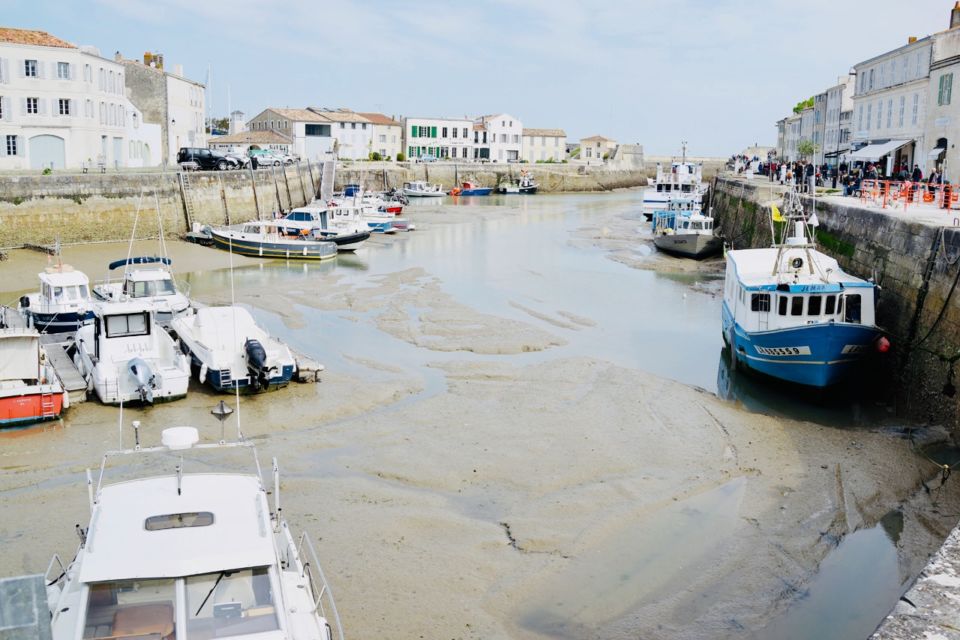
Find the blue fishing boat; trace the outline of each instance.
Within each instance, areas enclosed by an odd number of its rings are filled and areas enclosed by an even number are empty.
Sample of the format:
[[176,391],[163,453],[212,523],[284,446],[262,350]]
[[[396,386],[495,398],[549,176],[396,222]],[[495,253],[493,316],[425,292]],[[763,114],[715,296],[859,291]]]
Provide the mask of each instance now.
[[490,187],[482,187],[474,183],[468,181],[464,181],[459,188],[458,186],[451,190],[450,195],[457,196],[486,196],[491,194],[494,188]]
[[867,354],[874,350],[885,351],[888,345],[875,321],[876,284],[843,272],[836,260],[816,250],[814,241],[815,217],[807,218],[796,191],[785,194],[783,215],[773,206],[774,220],[783,222],[779,241],[770,248],[735,250],[727,252],[722,317],[723,339],[730,346],[735,363],[773,377],[812,387],[827,387],[850,375]]
[[84,273],[58,261],[56,265],[50,266],[38,275],[40,282],[40,291],[21,296],[18,307],[19,311],[29,327],[35,328],[42,333],[75,332],[82,326],[93,322],[94,318],[88,277]]

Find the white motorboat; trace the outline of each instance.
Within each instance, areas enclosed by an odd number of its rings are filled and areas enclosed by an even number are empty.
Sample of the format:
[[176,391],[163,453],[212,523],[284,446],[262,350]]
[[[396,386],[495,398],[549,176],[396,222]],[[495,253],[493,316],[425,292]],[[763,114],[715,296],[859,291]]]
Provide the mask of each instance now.
[[703,206],[703,200],[709,188],[703,181],[701,164],[686,161],[686,148],[684,144],[681,160],[672,162],[668,171],[662,164],[658,162],[656,177],[644,191],[643,196],[642,213],[647,219],[651,219],[655,211],[668,209],[670,201],[675,197],[693,201],[699,206]]
[[126,302],[98,303],[94,305],[95,320],[92,324],[81,327],[76,334],[73,357],[79,371],[104,404],[119,404],[134,401],[149,403],[178,399],[186,396],[189,382],[189,359],[181,353],[173,340],[155,321],[150,303],[131,300]]
[[[87,480],[91,516],[87,527],[76,526],[80,542],[73,560],[66,564],[55,554],[48,567],[46,579],[51,632],[54,640],[176,639],[253,638],[260,640],[344,640],[334,600],[307,533],[295,537],[281,513],[279,470],[274,458],[271,505],[254,447],[246,441],[200,444],[198,429],[186,425],[162,430],[160,446],[140,447],[138,422],[134,422],[135,448],[105,453],[97,483],[88,469]],[[235,471],[237,454],[250,451],[253,459],[242,471]],[[116,477],[124,470],[134,478]],[[224,406],[217,414],[222,417],[229,409]],[[216,471],[190,471],[199,468]]]
[[402,192],[406,197],[443,197],[445,194],[440,184],[431,184],[424,181],[412,181],[403,183]]
[[[208,229],[213,246],[240,255],[251,257],[292,259],[301,260],[323,260],[335,258],[338,252],[338,245],[333,241],[322,240],[311,236],[312,223],[285,222],[282,226],[275,221],[253,221],[239,225]],[[301,232],[297,235],[290,235],[284,232],[285,227],[292,227]]]
[[308,205],[294,209],[278,222],[282,231],[290,236],[306,233],[312,238],[335,243],[338,251],[354,251],[362,247],[370,235],[370,230],[365,222],[361,219],[359,209],[350,210],[345,208],[332,212],[325,204],[316,201]]
[[43,333],[74,332],[80,327],[93,321],[93,314],[90,293],[89,278],[82,272],[67,264],[59,263],[48,267],[38,275],[41,285],[39,291],[22,296],[19,301],[19,310],[28,325]]
[[151,256],[139,256],[111,262],[108,268],[112,271],[122,266],[124,270],[121,281],[106,281],[93,286],[94,296],[101,300],[111,302],[136,299],[151,305],[154,314],[161,325],[168,326],[173,317],[187,310],[190,306],[190,299],[179,288],[170,270],[171,259],[167,257]]
[[258,391],[286,386],[291,381],[297,366],[296,360],[288,347],[259,327],[247,309],[237,306],[203,307],[190,314],[179,316],[172,321],[171,328],[179,341],[182,351],[188,355],[201,383],[206,383],[219,392],[230,392],[236,389]]
[[392,234],[398,231],[411,231],[416,229],[415,225],[408,220],[388,211],[383,201],[379,197],[369,198],[364,193],[362,197],[344,198],[334,198],[328,204],[328,210],[334,218],[341,216],[355,217],[365,223],[371,233],[379,233]]

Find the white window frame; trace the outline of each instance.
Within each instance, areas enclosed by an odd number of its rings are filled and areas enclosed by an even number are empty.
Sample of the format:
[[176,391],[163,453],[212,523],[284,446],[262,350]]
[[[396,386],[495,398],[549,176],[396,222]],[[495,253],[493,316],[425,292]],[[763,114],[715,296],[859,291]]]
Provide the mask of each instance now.
[[38,60],[34,59],[25,59],[23,69],[24,77],[37,78],[39,77],[39,64]]
[[39,97],[25,97],[26,103],[26,115],[39,115]]
[[70,62],[57,61],[57,75],[58,79],[70,80]]
[[58,98],[58,108],[57,115],[64,116],[68,116],[72,115],[71,110],[71,99],[67,98]]

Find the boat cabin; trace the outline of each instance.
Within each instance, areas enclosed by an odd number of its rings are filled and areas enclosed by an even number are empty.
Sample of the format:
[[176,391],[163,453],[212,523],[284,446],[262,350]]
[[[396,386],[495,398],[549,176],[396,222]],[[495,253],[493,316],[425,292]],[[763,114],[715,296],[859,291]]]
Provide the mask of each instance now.
[[50,267],[39,274],[41,286],[37,302],[31,301],[31,305],[36,310],[41,312],[67,306],[84,307],[90,303],[90,296],[89,279],[84,273],[75,270],[67,264],[60,267]]
[[[798,247],[785,250],[780,257],[783,276],[774,277],[777,248],[728,251],[724,292],[724,303],[737,324],[746,332],[754,332],[799,327],[812,324],[841,323],[875,326],[874,285],[842,271],[836,260],[815,250]],[[808,264],[812,257],[815,265]]]
[[[96,316],[94,322],[94,354],[96,358],[115,362],[126,361],[135,356],[147,357],[156,350],[150,337],[154,329],[151,309],[145,304],[134,302],[119,302],[99,305],[95,309]],[[105,344],[109,340],[109,347]]]

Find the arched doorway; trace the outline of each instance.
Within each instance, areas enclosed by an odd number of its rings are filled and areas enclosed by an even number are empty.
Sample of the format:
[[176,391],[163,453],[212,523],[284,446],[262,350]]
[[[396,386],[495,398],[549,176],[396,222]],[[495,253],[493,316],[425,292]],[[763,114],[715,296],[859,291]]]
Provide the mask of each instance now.
[[145,143],[143,145],[142,162],[142,166],[147,167],[152,166],[151,156],[149,144]]
[[64,139],[53,135],[38,135],[29,139],[29,143],[30,165],[32,169],[43,169],[47,168],[60,169],[65,168],[65,143]]

